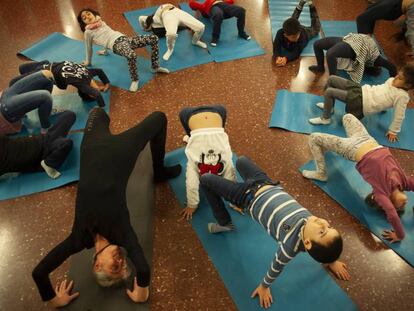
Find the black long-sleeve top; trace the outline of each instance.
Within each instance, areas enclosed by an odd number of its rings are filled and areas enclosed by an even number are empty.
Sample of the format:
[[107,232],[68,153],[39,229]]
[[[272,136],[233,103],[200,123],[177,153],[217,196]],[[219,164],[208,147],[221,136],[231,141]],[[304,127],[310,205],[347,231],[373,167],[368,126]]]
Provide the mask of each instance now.
[[32,171],[40,168],[40,163],[42,159],[43,151],[43,145],[44,135],[37,135],[30,137],[26,137],[10,138],[0,134],[0,175],[11,172],[19,172]]
[[61,89],[66,89],[68,85],[72,85],[76,88],[83,93],[88,94],[92,98],[96,99],[98,106],[102,107],[105,106],[105,103],[102,96],[99,91],[92,87],[90,83],[94,76],[98,76],[99,79],[105,84],[110,83],[108,78],[102,69],[96,68],[87,68],[83,65],[68,61],[64,61],[57,63],[52,63],[51,67],[51,71],[54,77],[56,86]]
[[279,29],[274,39],[273,44],[273,57],[287,57],[288,61],[292,61],[298,58],[303,50],[306,46],[309,40],[305,31],[302,27],[300,31],[300,36],[297,42],[292,42],[287,39],[284,35],[284,29]]
[[135,267],[138,286],[145,287],[149,285],[150,277],[150,269],[136,235],[131,225],[126,199],[126,188],[129,176],[136,162],[115,161],[125,150],[113,143],[112,139],[92,139],[85,143],[85,137],[81,149],[80,180],[78,186],[74,223],[71,232],[67,238],[53,249],[35,268],[32,275],[44,302],[56,297],[48,275],[59,266],[70,256],[84,249],[94,247],[94,238],[97,233],[106,238],[110,243],[124,247]]

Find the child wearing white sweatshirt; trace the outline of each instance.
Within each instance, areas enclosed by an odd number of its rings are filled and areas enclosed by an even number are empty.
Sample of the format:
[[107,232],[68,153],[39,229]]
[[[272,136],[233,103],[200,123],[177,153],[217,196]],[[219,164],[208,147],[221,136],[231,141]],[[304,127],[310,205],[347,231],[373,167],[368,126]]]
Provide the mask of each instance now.
[[183,212],[183,219],[191,219],[193,214],[197,208],[199,203],[199,180],[200,176],[206,173],[210,173],[220,175],[229,180],[236,181],[234,166],[232,160],[232,152],[228,137],[224,130],[226,118],[226,108],[220,105],[214,105],[212,106],[203,106],[187,108],[183,109],[179,114],[180,120],[187,134],[184,138],[187,143],[185,151],[187,158],[186,182],[187,206]]
[[323,110],[323,116],[309,119],[309,122],[313,124],[321,124],[326,125],[331,123],[330,116],[334,109],[335,98],[345,102],[345,109],[346,113],[351,113],[359,119],[361,119],[365,116],[381,112],[390,108],[394,108],[394,117],[386,133],[388,140],[394,142],[398,140],[398,134],[401,130],[403,120],[405,116],[405,111],[410,99],[408,91],[414,88],[414,63],[407,63],[399,72],[395,78],[389,78],[384,84],[371,86],[372,85],[361,85],[352,81],[333,75],[329,77],[325,88],[324,103],[317,103],[316,105]]

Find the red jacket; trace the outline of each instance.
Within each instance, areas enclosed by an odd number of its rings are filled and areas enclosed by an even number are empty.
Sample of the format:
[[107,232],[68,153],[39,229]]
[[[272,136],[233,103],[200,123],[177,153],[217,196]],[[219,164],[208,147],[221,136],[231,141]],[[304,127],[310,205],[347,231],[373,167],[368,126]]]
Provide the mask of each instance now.
[[[205,0],[205,2],[203,3],[199,3],[193,0],[190,0],[189,5],[190,6],[192,10],[198,10],[204,15],[208,16],[213,5],[217,0]],[[229,4],[233,4],[234,2],[234,0],[223,0],[223,2],[225,2]]]

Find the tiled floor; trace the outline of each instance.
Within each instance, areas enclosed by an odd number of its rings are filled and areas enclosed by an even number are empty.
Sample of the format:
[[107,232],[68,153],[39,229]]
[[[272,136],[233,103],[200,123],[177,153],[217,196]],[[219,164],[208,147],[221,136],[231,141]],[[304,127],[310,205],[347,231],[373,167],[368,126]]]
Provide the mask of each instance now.
[[[111,98],[112,131],[119,132],[126,129],[154,110],[166,111],[169,120],[167,150],[172,150],[180,146],[183,132],[177,116],[181,107],[212,103],[224,103],[228,110],[227,130],[234,151],[251,157],[272,176],[283,181],[283,186],[312,212],[331,221],[344,233],[345,246],[342,258],[348,265],[352,278],[350,282],[337,281],[362,310],[409,310],[413,308],[414,300],[412,293],[414,280],[414,269],[375,238],[351,216],[319,189],[299,175],[297,168],[310,159],[306,136],[266,127],[277,89],[285,88],[297,91],[308,91],[320,94],[327,76],[316,77],[305,68],[314,62],[314,58],[304,58],[280,69],[272,66],[271,51],[271,39],[266,0],[240,0],[236,2],[247,9],[247,27],[250,34],[266,49],[267,55],[217,64],[212,63],[171,74],[158,76],[135,95],[113,87]],[[55,244],[67,235],[71,227],[76,193],[76,183],[56,190],[0,203],[0,310],[47,310],[41,301],[31,277],[32,268]],[[157,187],[157,196],[151,305],[151,310],[237,310],[190,224],[179,220],[180,208],[167,184]],[[6,88],[9,79],[14,76],[21,61],[14,54],[52,32],[59,31],[81,40],[82,34],[75,20],[79,8],[88,7],[97,9],[108,24],[131,36],[132,32],[121,12],[164,3],[156,0],[124,1],[87,1],[47,0],[19,1],[3,0],[0,9],[0,40],[1,44],[0,89]],[[316,0],[316,5],[323,20],[353,20],[367,4],[365,0]],[[404,62],[404,52],[408,49],[401,43],[394,43],[390,37],[396,30],[391,22],[381,22],[377,28],[377,36],[388,57],[400,65]],[[394,154],[409,174],[414,172],[414,153],[393,149]],[[67,268],[66,264],[52,274],[53,280],[61,279]]]

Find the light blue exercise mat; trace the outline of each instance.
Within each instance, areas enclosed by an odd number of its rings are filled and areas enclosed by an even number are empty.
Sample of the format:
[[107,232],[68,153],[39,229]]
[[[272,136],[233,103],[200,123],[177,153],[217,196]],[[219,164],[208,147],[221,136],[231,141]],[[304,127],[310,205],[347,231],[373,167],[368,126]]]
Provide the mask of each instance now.
[[[260,47],[256,41],[252,38],[248,41],[238,37],[237,24],[236,18],[232,18],[224,20],[221,27],[221,33],[220,38],[216,47],[211,46],[210,44],[212,36],[212,22],[207,18],[203,17],[200,19],[206,26],[202,41],[207,43],[209,52],[213,58],[215,62],[222,62],[261,55],[265,54],[264,50]],[[181,9],[193,15],[196,13],[189,7],[187,3],[180,3]],[[248,30],[245,31],[250,34]]]
[[[283,22],[287,19],[291,17],[296,7],[300,0],[268,0],[269,14],[271,26],[272,34],[272,43],[274,39],[278,30],[282,28]],[[311,20],[309,10],[309,5],[305,4],[302,12],[299,19],[300,23],[305,26],[311,26]],[[317,40],[321,38],[320,33],[318,36],[310,40],[307,45],[302,52],[300,56],[314,56],[313,47],[313,43]]]
[[[212,56],[208,52],[208,50],[199,47],[192,44],[192,34],[187,30],[180,30],[178,33],[173,53],[168,61],[164,61],[162,58],[167,49],[166,44],[166,38],[164,37],[159,39],[160,56],[161,66],[167,68],[172,72],[199,65],[209,63],[214,61]],[[123,13],[128,22],[134,30],[136,34],[143,35],[153,34],[151,32],[147,32],[142,29],[139,24],[138,18],[143,15],[148,16],[154,14],[158,7],[159,6],[131,11]],[[152,51],[149,47],[148,51]]]
[[[85,45],[83,41],[72,39],[61,33],[55,32],[35,43],[29,47],[19,52],[18,55],[23,55],[36,61],[47,60],[51,62],[56,62],[68,60],[80,63],[85,59]],[[128,90],[130,86],[131,82],[126,58],[117,55],[110,51],[106,56],[97,55],[96,52],[104,48],[94,45],[93,49],[92,66],[103,69],[110,81],[111,85],[113,85]],[[138,56],[137,63],[139,78],[139,87],[141,87],[146,83],[152,79],[153,75],[151,71],[151,66],[150,61],[142,57]]]
[[80,150],[80,145],[83,137],[83,133],[73,133],[67,136],[73,140],[73,148],[69,155],[59,170],[62,175],[56,179],[52,179],[43,171],[31,173],[24,173],[20,174],[14,173],[6,174],[0,177],[0,200],[4,200],[41,192],[56,188],[75,181],[79,181]]
[[[53,108],[66,110],[70,110],[76,114],[76,120],[71,129],[72,131],[77,130],[84,129],[87,120],[89,115],[89,111],[96,106],[97,108],[96,101],[90,102],[82,101],[77,92],[61,95],[53,96]],[[38,115],[37,109],[28,113],[26,118],[24,118],[23,122],[24,126],[22,131],[14,136],[26,136],[40,133],[40,127],[41,129],[40,121]],[[109,114],[110,92],[109,89],[106,93],[101,92],[105,102],[104,110]],[[51,123],[54,123],[58,115],[50,116]]]
[[[343,137],[346,137],[345,131],[342,125],[342,117],[345,113],[345,104],[340,101],[336,101],[335,108],[335,112],[331,117],[331,125],[312,125],[308,120],[322,115],[322,110],[316,107],[316,103],[323,102],[323,97],[311,94],[303,93],[290,92],[286,90],[278,90],[274,106],[270,117],[269,127],[275,127],[285,129],[294,132],[309,134],[313,132],[318,132],[327,133]],[[365,117],[361,120],[370,134],[382,145],[394,148],[410,150],[414,151],[414,141],[412,134],[414,131],[414,109],[406,109],[405,117],[401,131],[398,135],[400,141],[393,143],[389,142],[385,135],[393,118],[393,110],[389,109],[384,113],[379,113]]]
[[[251,294],[261,282],[273,259],[278,247],[277,242],[268,235],[264,229],[247,215],[243,216],[231,210],[229,210],[237,231],[220,234],[209,234],[207,228],[207,223],[215,221],[210,206],[201,192],[201,200],[199,206],[192,220],[192,224],[203,246],[212,260],[233,300],[240,311],[262,310],[257,299],[250,298]],[[323,268],[308,255],[304,253],[299,255],[288,264],[285,270],[274,283],[271,290],[274,302],[271,310],[358,310],[352,301]],[[166,165],[180,164],[184,169],[178,178],[168,180],[181,206],[185,206],[186,196],[185,179],[186,157],[183,148],[167,153],[165,161]],[[300,292],[300,299],[297,298]]]
[[[384,229],[392,229],[392,226],[388,223],[384,212],[375,208],[369,207],[364,201],[365,197],[372,192],[371,186],[366,183],[355,168],[355,162],[346,160],[338,155],[328,152],[325,157],[327,161],[328,175],[328,182],[312,181],[369,229],[373,233],[411,265],[414,266],[414,218],[413,214],[414,194],[411,192],[406,192],[409,198],[409,202],[403,215],[401,215],[401,219],[406,235],[404,240],[398,243],[391,244],[383,239],[381,235]],[[299,171],[316,169],[313,161],[308,161]]]

